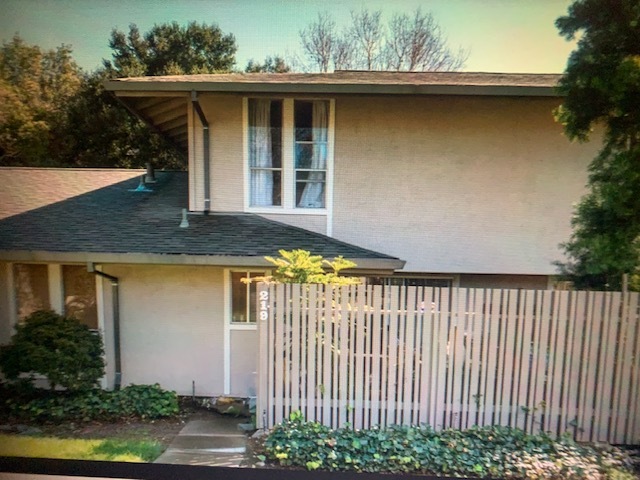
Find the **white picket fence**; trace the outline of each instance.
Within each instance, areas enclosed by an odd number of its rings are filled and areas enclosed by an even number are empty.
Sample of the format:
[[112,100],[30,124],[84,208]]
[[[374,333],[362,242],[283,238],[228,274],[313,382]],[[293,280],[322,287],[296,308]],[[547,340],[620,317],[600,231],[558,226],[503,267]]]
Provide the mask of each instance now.
[[337,428],[348,422],[355,428],[401,424],[428,424],[437,429],[494,424],[513,426],[534,432],[571,433],[579,441],[606,441],[617,444],[640,444],[640,322],[638,293],[550,291],[376,286],[326,287],[319,285],[259,285],[259,328],[258,425],[269,428],[299,409],[305,417]]

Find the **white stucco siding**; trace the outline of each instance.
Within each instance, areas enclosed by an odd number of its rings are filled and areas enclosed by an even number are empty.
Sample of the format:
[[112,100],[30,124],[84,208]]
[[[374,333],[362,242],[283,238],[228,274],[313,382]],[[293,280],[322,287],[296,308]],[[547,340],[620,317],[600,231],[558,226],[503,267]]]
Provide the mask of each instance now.
[[[202,94],[200,98],[200,104],[210,126],[210,163],[211,211],[226,212],[241,212],[244,207],[243,156],[242,136],[243,132],[242,117],[242,97],[233,95],[210,95]],[[196,120],[197,127],[200,128],[199,121]]]
[[562,134],[561,127],[554,122],[551,112],[558,101],[546,98],[410,97],[341,97],[336,102],[336,121],[334,217],[333,231],[336,238],[399,257],[407,261],[404,271],[464,273],[553,274],[556,268],[551,263],[561,257],[557,244],[569,238],[572,206],[584,192],[587,165],[596,153],[597,141],[587,145],[571,144]]
[[[121,347],[122,353],[122,385],[159,383],[164,388],[176,390],[180,395],[191,395],[193,380],[195,383],[197,396],[221,394],[223,389],[223,269],[214,267],[150,266],[131,266],[105,266],[104,271],[119,278]],[[113,360],[112,344],[109,339],[108,357],[111,373]],[[105,312],[111,312],[110,297],[105,302]],[[110,327],[105,335],[113,335]]]

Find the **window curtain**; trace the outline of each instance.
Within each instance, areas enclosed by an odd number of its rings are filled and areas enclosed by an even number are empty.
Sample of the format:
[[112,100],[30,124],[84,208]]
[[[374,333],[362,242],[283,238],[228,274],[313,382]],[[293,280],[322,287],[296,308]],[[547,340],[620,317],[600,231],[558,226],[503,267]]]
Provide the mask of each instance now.
[[304,189],[298,207],[319,208],[324,207],[325,170],[326,166],[328,126],[328,104],[324,101],[314,101],[312,108],[312,129],[313,153],[311,165],[310,169],[323,170],[320,172],[309,172],[308,181]]
[[263,168],[272,168],[272,157],[271,128],[270,122],[271,102],[269,99],[255,99],[250,104],[250,122],[252,134],[250,151],[251,153],[250,164],[252,168],[251,175],[251,205],[256,206],[269,206],[273,204],[273,172]]

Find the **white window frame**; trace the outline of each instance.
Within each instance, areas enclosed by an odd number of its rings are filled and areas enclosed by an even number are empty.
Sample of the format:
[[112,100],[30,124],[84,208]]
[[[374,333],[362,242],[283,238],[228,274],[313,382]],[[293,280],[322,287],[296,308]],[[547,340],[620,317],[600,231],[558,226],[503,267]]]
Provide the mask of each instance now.
[[[250,186],[248,106],[249,98],[259,98],[257,97],[243,97],[243,160],[244,182],[244,211],[250,213],[273,214],[321,215],[330,217],[333,209],[334,136],[335,132],[335,100],[327,98],[305,97],[286,98],[278,97],[267,97],[273,100],[282,100],[283,104],[282,147],[282,206],[250,206],[251,195]],[[303,208],[295,206],[295,149],[294,126],[294,104],[296,100],[300,101],[321,100],[329,102],[329,117],[327,137],[327,161],[325,191],[325,208]]]
[[262,269],[258,268],[226,268],[223,273],[224,277],[223,289],[224,299],[224,306],[223,310],[224,316],[223,349],[223,380],[224,394],[230,394],[231,382],[231,331],[253,331],[257,330],[257,322],[232,322],[232,289],[231,285],[232,281],[232,273],[236,272],[249,273],[262,273],[267,276],[271,274],[271,270],[266,268]]

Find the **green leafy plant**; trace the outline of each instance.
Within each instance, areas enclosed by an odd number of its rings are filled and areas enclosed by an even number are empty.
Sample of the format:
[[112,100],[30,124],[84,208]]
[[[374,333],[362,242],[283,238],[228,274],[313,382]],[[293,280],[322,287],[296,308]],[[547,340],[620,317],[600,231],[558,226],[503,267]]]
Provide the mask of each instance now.
[[283,283],[345,285],[355,285],[361,283],[358,277],[341,276],[341,271],[356,267],[355,263],[340,256],[330,260],[326,260],[320,255],[313,255],[308,251],[300,249],[290,251],[279,250],[280,257],[276,258],[268,256],[264,258],[276,267],[274,275],[249,279],[245,281],[261,281],[271,283]]
[[158,383],[151,385],[130,385],[119,391],[113,393],[113,399],[120,415],[131,416],[142,418],[154,418],[165,417],[177,414],[179,410],[177,394],[175,392],[162,389]]
[[0,411],[4,417],[39,422],[89,421],[98,419],[135,418],[151,419],[171,416],[180,412],[176,392],[163,390],[159,385],[154,385],[130,385],[118,391],[106,391],[95,389],[76,392],[40,390],[18,391],[5,387],[1,389]]
[[621,450],[613,449],[607,452],[580,445],[565,437],[555,438],[543,433],[532,435],[518,429],[498,426],[474,427],[464,431],[448,429],[437,432],[428,426],[397,426],[359,430],[349,428],[332,429],[315,422],[306,422],[299,412],[295,412],[284,422],[273,429],[265,441],[265,460],[281,465],[334,471],[345,470],[365,472],[415,473],[454,476],[525,478],[604,478],[629,472],[630,461]]
[[59,315],[52,311],[37,311],[25,319],[24,323],[16,325],[16,334],[11,338],[11,343],[0,350],[0,367],[7,379],[15,381],[22,375],[31,378],[38,374],[47,376],[51,390],[59,386],[71,391],[78,391],[93,388],[104,374],[103,344],[100,335],[91,332],[87,326],[80,324],[77,320]]

